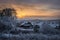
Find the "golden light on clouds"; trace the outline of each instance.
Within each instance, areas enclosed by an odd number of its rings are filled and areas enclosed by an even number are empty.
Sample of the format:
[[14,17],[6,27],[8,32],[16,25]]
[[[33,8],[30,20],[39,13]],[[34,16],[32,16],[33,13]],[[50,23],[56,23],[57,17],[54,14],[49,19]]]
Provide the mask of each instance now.
[[59,16],[60,18],[60,1],[58,0],[47,0],[49,1],[45,0],[1,0],[0,3],[0,10],[3,10],[5,8],[14,8],[15,9],[17,14],[16,13],[17,18],[22,18],[20,19],[28,18],[26,19],[31,18],[33,19],[35,18],[39,19],[37,18],[50,19],[55,19],[53,18],[58,19],[60,19]]
[[[37,16],[37,17],[56,17],[56,15],[57,13],[56,12],[59,12],[60,10],[54,10],[49,8],[49,6],[45,5],[44,6],[23,6],[23,5],[18,6],[18,5],[11,5],[16,10],[17,13],[17,15],[16,15],[18,18],[35,17]],[[55,13],[56,13],[56,14]]]

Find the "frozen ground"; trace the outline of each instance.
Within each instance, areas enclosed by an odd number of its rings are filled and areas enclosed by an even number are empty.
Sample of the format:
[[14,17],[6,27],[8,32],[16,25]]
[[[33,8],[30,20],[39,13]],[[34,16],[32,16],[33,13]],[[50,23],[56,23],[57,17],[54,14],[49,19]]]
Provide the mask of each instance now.
[[[40,21],[39,20],[38,21],[36,20],[35,21],[33,20],[33,21],[32,20],[30,21],[29,22],[31,22],[31,23],[34,27],[35,25],[39,25],[40,29],[39,29],[39,33],[35,33],[33,32],[34,31],[33,28],[32,29],[24,29],[15,25],[17,25],[17,23],[19,23],[20,26],[22,24],[23,25],[25,23],[29,21],[26,21],[24,20],[24,21],[20,21],[20,20],[18,22],[15,22],[16,20],[15,21],[12,19],[12,20],[9,19],[8,21],[3,19],[3,20],[0,20],[1,23],[0,23],[0,40],[60,40],[60,30],[55,29],[56,26],[58,26],[58,23],[59,21],[45,21],[43,20],[43,21],[40,20]],[[22,33],[22,32],[27,31],[28,33]],[[10,33],[11,31],[15,33]],[[27,24],[25,24],[25,27]],[[29,25],[30,27],[31,25]],[[5,32],[7,32],[5,33]],[[19,22],[20,21],[20,22]],[[2,26],[3,25],[3,26]],[[18,32],[18,33],[17,32]],[[20,33],[21,32],[21,33]],[[17,33],[17,34],[16,34]]]
[[60,35],[54,35],[48,34],[36,33],[33,33],[29,34],[19,34],[15,35],[11,34],[4,34],[0,35],[0,40],[60,40]]

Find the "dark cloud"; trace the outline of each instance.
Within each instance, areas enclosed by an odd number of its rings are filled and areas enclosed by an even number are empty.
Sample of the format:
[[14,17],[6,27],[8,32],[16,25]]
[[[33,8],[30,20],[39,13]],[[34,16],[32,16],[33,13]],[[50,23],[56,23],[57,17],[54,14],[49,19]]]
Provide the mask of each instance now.
[[35,4],[33,5],[38,4],[42,4],[46,5],[47,4],[51,6],[50,9],[53,9],[60,10],[60,0],[0,0],[0,5],[3,4],[20,4],[18,5],[23,4],[29,4],[27,5],[31,4]]
[[16,0],[14,1],[21,3],[19,2],[30,3],[47,3],[51,4],[60,5],[60,0]]
[[60,5],[60,0],[0,0],[0,3],[28,3],[26,4],[31,3],[33,4],[34,3],[40,4],[38,3],[45,3],[57,5]]

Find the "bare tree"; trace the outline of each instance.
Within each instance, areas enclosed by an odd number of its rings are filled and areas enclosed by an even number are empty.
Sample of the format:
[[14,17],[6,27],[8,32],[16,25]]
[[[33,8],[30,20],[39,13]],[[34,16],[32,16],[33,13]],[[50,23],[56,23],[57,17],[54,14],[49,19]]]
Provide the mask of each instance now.
[[6,8],[2,10],[3,16],[16,16],[16,12],[15,9],[10,8]]
[[0,17],[2,17],[2,10],[0,10]]

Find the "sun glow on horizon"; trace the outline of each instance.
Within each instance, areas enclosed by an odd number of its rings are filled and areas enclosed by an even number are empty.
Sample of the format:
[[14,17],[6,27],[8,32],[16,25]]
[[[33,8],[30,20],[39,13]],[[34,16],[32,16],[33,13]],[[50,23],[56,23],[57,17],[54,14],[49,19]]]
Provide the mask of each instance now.
[[15,11],[17,12],[17,15],[15,15],[19,18],[24,18],[25,16],[25,14],[19,10]]
[[[60,12],[57,10],[52,10],[47,7],[46,6],[41,9],[40,8],[42,7],[38,7],[40,9],[37,9],[37,7],[28,7],[26,6],[27,7],[23,6],[13,5],[11,6],[16,10],[17,16],[16,14],[17,18],[22,18],[29,17],[27,18],[32,17],[47,17],[45,18],[50,17],[55,17],[57,15],[53,13]],[[43,8],[44,10],[42,10]],[[46,8],[47,9],[45,9],[45,8]]]

